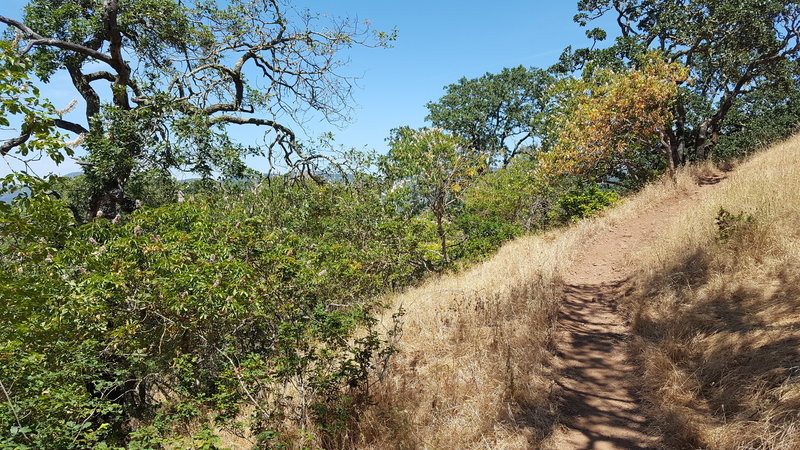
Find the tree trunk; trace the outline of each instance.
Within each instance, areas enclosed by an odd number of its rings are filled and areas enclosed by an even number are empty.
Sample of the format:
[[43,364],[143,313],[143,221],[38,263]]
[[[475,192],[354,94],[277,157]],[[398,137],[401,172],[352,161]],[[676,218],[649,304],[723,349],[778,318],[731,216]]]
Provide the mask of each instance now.
[[700,124],[698,128],[696,146],[696,155],[698,159],[702,161],[706,159],[708,155],[707,153],[708,145],[708,131],[710,124],[710,118]]
[[719,105],[718,110],[715,114],[702,122],[698,130],[698,137],[696,145],[698,159],[703,160],[708,159],[711,155],[711,151],[719,139],[722,125],[726,116],[733,106],[734,102],[744,87],[752,78],[750,74],[750,68],[748,68],[748,73],[739,80],[732,90],[726,93],[722,98]]
[[667,164],[668,171],[672,180],[676,182],[676,171],[679,159],[677,155],[678,147],[677,140],[671,130],[667,130],[661,133],[660,140]]
[[443,221],[444,211],[438,208],[433,211],[436,217],[437,227],[437,231],[440,239],[441,251],[445,263],[450,263],[449,258],[447,250],[446,233],[444,228]]
[[680,97],[676,103],[676,115],[674,137],[674,142],[671,142],[671,145],[673,153],[673,159],[676,164],[684,165],[686,161],[686,143],[687,139],[686,120],[686,109]]
[[675,161],[673,149],[671,148],[666,148],[665,151],[667,157],[668,169],[671,179],[675,182],[677,181],[676,172],[677,166]]

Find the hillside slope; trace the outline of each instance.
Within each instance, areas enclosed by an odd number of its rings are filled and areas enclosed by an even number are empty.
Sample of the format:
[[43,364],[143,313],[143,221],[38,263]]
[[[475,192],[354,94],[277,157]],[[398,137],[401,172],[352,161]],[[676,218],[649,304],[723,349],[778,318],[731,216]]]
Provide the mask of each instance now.
[[644,369],[645,397],[655,406],[650,413],[663,430],[669,447],[724,449],[745,448],[800,449],[800,194],[800,135],[756,155],[736,169],[721,187],[678,216],[661,240],[643,250],[629,263],[636,268],[631,294],[622,302],[637,337],[633,343],[633,351]]
[[723,178],[707,175],[698,178],[699,184],[693,189],[671,189],[661,192],[670,194],[646,203],[636,198],[633,203],[640,203],[636,215],[606,227],[582,247],[576,262],[568,269],[557,329],[557,354],[561,362],[560,377],[556,380],[562,391],[562,428],[555,432],[552,440],[554,448],[654,448],[660,444],[660,432],[648,415],[640,394],[642,383],[637,373],[635,361],[631,361],[627,345],[631,338],[627,321],[617,308],[629,285],[628,280],[636,274],[628,259],[639,250],[650,247],[664,235],[666,225],[718,187]]
[[[748,447],[793,448],[800,408],[798,382],[799,265],[798,236],[800,136],[760,154],[731,173],[724,183],[710,167],[686,168],[675,183],[663,179],[600,216],[566,229],[520,239],[506,245],[495,257],[464,272],[444,276],[388,300],[395,311],[402,308],[403,333],[397,343],[400,351],[373,389],[377,402],[364,414],[350,443],[357,448],[619,448],[659,446],[727,448]],[[581,359],[610,367],[581,367]],[[739,210],[752,211],[753,220],[737,215]],[[717,218],[720,206],[734,213]],[[731,293],[724,301],[710,292]],[[597,352],[583,359],[576,351]],[[587,339],[575,341],[576,331]],[[584,329],[569,329],[571,323]]]
[[674,198],[691,196],[697,188],[695,169],[682,172],[677,183],[666,180],[650,186],[618,207],[597,218],[583,221],[571,227],[540,235],[524,237],[506,245],[491,259],[461,273],[440,277],[388,300],[392,306],[388,315],[402,309],[403,332],[398,342],[399,354],[394,357],[383,378],[372,388],[376,402],[361,419],[352,439],[355,448],[529,448],[560,441],[561,419],[560,397],[565,394],[557,383],[563,369],[556,356],[557,324],[560,305],[573,270],[584,259],[588,242],[607,239],[609,231],[640,216],[648,205],[670,203]]

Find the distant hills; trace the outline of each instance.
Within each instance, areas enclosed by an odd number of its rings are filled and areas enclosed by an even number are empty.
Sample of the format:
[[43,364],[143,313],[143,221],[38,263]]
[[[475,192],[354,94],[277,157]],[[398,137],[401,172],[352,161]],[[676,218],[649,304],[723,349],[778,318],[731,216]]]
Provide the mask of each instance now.
[[[13,199],[20,195],[24,193],[26,194],[30,192],[29,188],[24,188],[20,190],[13,193],[6,193],[0,195],[0,202],[6,203],[10,203]],[[76,172],[71,172],[61,176],[68,178],[72,178],[84,174],[80,171],[74,171]]]

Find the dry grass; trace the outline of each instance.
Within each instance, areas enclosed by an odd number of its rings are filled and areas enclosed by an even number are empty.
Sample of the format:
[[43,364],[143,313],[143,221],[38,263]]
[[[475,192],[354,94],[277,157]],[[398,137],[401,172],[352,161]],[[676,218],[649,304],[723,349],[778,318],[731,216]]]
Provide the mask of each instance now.
[[406,311],[403,321],[403,335],[399,342],[400,353],[394,357],[385,378],[374,390],[376,402],[360,420],[356,448],[526,448],[543,438],[552,425],[556,415],[552,395],[553,389],[549,367],[551,333],[561,289],[559,273],[568,263],[579,232],[572,230],[566,233],[522,238],[506,245],[490,260],[460,273],[434,279],[393,299],[394,311],[401,307]]
[[558,420],[558,390],[555,385],[552,335],[563,290],[562,278],[585,243],[604,230],[639,213],[649,205],[694,189],[697,169],[681,172],[677,185],[667,180],[650,186],[601,217],[583,221],[572,227],[540,235],[523,237],[507,244],[491,259],[459,274],[443,276],[391,299],[390,313],[404,308],[403,335],[385,377],[373,390],[375,402],[360,419],[351,447],[376,449],[395,448],[536,448],[546,440]]
[[[666,180],[655,183],[600,217],[542,235],[525,237],[507,244],[491,259],[461,273],[440,277],[390,299],[389,315],[403,307],[403,333],[384,379],[373,387],[374,402],[360,418],[350,437],[350,447],[364,449],[407,448],[535,448],[544,444],[558,421],[558,389],[554,387],[553,332],[562,291],[562,279],[585,243],[594,236],[663,202],[687,201],[686,215],[677,219],[659,243],[633,258],[635,291],[623,303],[637,335],[632,350],[642,360],[653,416],[665,432],[668,444],[683,448],[800,448],[800,232],[800,136],[746,161],[698,205],[687,198],[697,190],[697,180],[712,180],[719,172],[710,165],[688,168],[679,173],[677,183]],[[727,242],[719,241],[715,219],[721,206],[735,214],[743,211],[754,216],[756,222],[734,221]]]
[[[634,278],[636,292],[625,301],[636,335],[634,350],[643,363],[648,400],[654,404],[653,416],[663,429],[668,444],[679,448],[735,449],[740,448],[800,449],[800,194],[800,135],[759,154],[737,168],[721,186],[677,219],[661,241],[631,262],[640,269]],[[721,207],[740,217],[719,226],[715,221]]]

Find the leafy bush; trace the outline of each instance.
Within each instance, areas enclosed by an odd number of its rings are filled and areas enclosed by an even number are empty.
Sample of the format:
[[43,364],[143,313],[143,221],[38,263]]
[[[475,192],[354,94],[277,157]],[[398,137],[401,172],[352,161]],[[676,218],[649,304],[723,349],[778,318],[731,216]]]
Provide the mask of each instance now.
[[547,196],[547,186],[536,179],[536,164],[534,160],[524,156],[519,156],[506,168],[487,172],[477,179],[470,188],[465,191],[463,196],[464,208],[468,214],[472,214],[517,225],[529,230],[537,228],[541,225],[543,215],[537,210],[539,202]]
[[396,207],[380,200],[378,188],[363,182],[357,189],[338,185],[315,187],[282,186],[233,198],[209,198],[140,210],[119,222],[102,219],[76,226],[69,211],[50,196],[34,196],[26,202],[4,208],[0,230],[4,250],[0,270],[9,275],[0,280],[0,360],[0,378],[9,398],[0,405],[0,429],[13,431],[2,444],[35,448],[84,448],[99,444],[149,446],[190,424],[212,419],[233,426],[248,404],[253,412],[246,424],[255,433],[280,432],[284,423],[312,424],[324,441],[342,429],[361,399],[369,371],[392,350],[373,330],[374,297],[385,289],[408,283],[424,270],[421,235],[414,222],[396,214]]
[[715,223],[717,226],[717,233],[716,238],[718,242],[727,242],[734,236],[749,228],[755,221],[754,216],[748,213],[742,212],[734,214],[721,207],[715,219]]
[[461,259],[472,260],[479,259],[495,251],[504,243],[520,235],[522,231],[521,227],[498,218],[489,218],[471,214],[463,214],[457,218],[456,222],[464,235],[462,241],[453,252]]
[[567,222],[576,221],[593,215],[597,212],[615,204],[619,200],[619,195],[614,192],[601,190],[597,184],[590,184],[588,185],[581,185],[567,192],[560,197],[557,202],[558,208],[554,212],[555,216],[562,222]]

